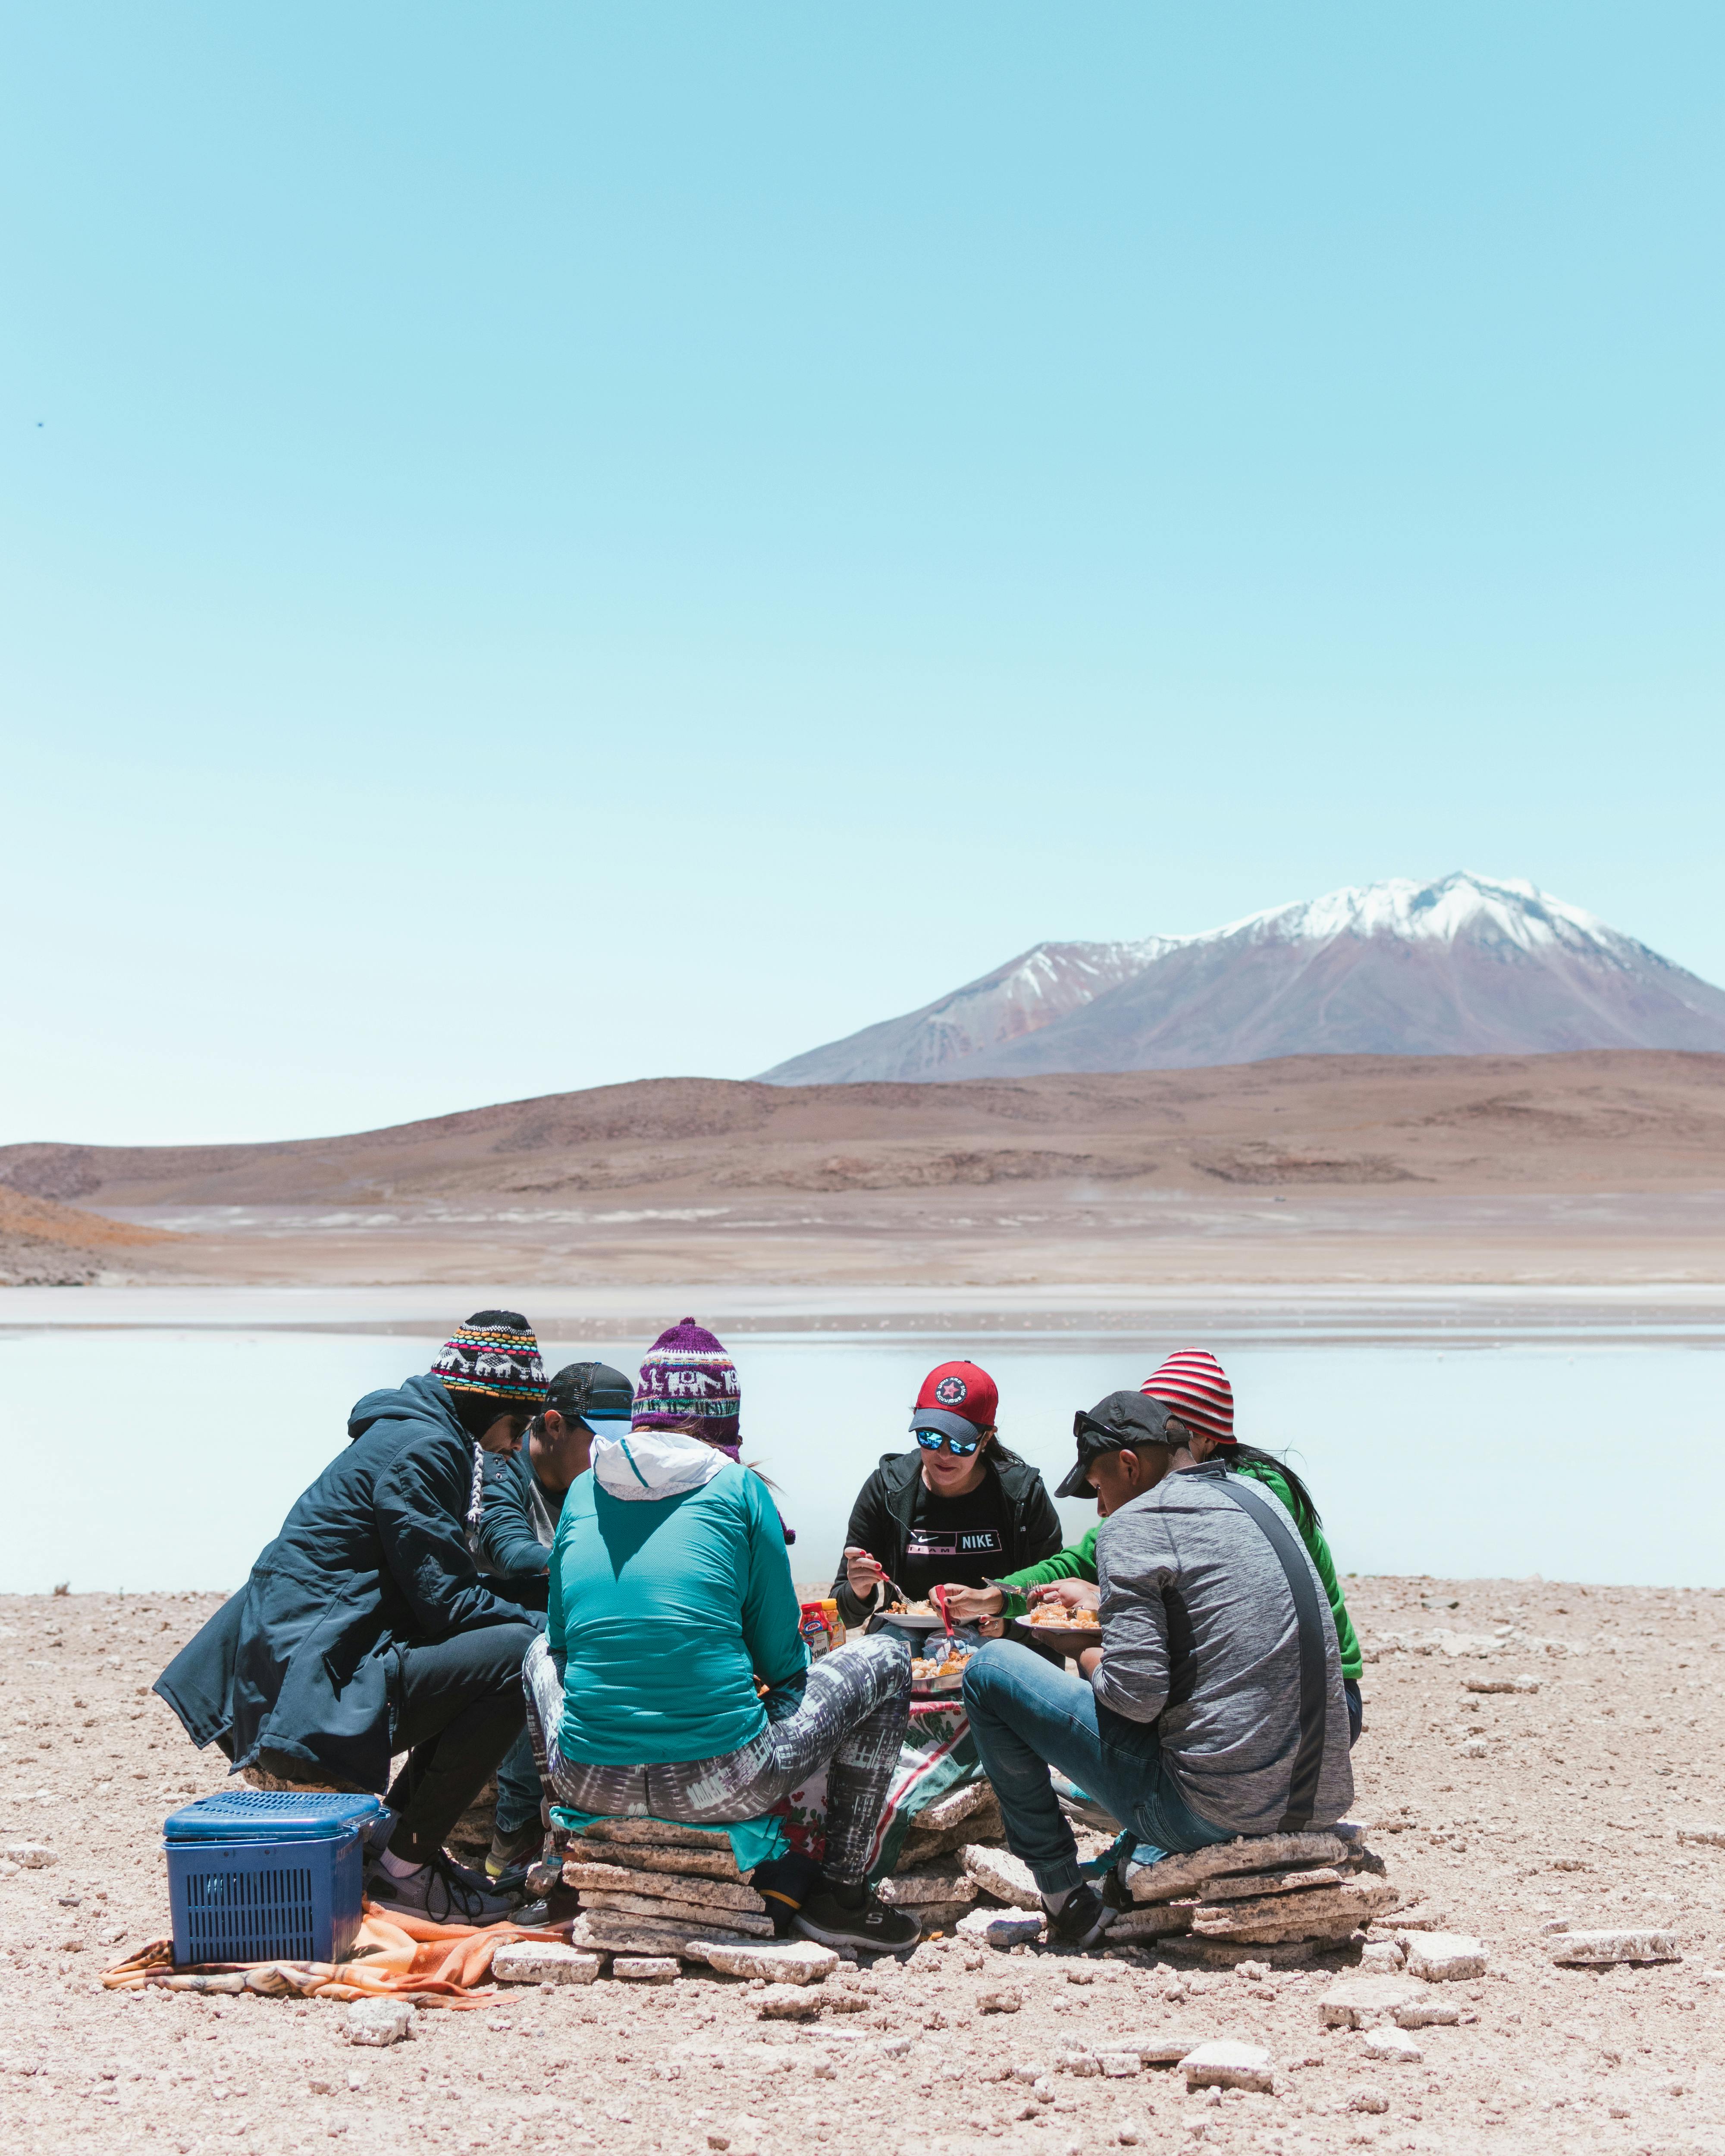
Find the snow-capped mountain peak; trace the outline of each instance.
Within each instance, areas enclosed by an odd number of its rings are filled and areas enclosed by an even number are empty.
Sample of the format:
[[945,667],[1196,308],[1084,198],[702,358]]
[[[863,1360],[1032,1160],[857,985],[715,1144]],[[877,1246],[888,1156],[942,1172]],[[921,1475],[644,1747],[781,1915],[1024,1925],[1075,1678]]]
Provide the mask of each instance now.
[[1240,934],[1267,936],[1290,942],[1322,942],[1336,936],[1389,936],[1450,944],[1462,937],[1501,941],[1529,951],[1556,943],[1628,945],[1595,916],[1538,890],[1530,880],[1490,879],[1467,870],[1424,884],[1401,878],[1339,889],[1314,899],[1267,909],[1183,941],[1217,942]]
[[1608,1047],[1725,1050],[1725,994],[1589,913],[1527,882],[1460,871],[1426,883],[1397,878],[1270,908],[1195,935],[1154,935],[1134,942],[1044,942],[926,1007],[806,1054],[762,1075],[778,1083],[845,1082],[1202,1066],[1300,1054],[1533,1053]]

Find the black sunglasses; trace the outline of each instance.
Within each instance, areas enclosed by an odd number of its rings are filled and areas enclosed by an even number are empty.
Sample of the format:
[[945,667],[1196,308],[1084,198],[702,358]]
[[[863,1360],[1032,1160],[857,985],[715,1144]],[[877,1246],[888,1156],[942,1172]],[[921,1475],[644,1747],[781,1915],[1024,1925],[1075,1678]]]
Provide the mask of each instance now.
[[915,1433],[917,1443],[922,1449],[932,1453],[939,1453],[945,1445],[957,1457],[968,1457],[976,1452],[981,1437],[973,1437],[967,1440],[949,1436],[936,1430],[918,1429]]

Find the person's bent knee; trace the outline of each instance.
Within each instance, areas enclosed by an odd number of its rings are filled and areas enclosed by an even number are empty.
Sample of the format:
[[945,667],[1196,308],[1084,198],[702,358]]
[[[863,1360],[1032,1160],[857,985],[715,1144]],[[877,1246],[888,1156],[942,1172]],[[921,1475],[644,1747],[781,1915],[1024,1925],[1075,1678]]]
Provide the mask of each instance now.
[[487,1666],[497,1687],[518,1686],[527,1654],[542,1635],[536,1627],[525,1625],[511,1625],[486,1628]]
[[1004,1682],[1009,1681],[1012,1661],[1028,1651],[1017,1643],[1001,1640],[989,1640],[967,1660],[963,1679],[963,1697],[967,1707],[998,1693]]

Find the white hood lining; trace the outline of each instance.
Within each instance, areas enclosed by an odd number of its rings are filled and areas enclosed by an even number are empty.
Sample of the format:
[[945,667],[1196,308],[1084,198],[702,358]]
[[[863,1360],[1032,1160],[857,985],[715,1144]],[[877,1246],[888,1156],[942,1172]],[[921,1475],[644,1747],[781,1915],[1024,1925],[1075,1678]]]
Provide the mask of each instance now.
[[597,1481],[611,1496],[623,1501],[657,1501],[701,1487],[729,1463],[725,1455],[701,1440],[680,1432],[640,1430],[614,1440],[597,1436],[591,1452],[591,1466]]

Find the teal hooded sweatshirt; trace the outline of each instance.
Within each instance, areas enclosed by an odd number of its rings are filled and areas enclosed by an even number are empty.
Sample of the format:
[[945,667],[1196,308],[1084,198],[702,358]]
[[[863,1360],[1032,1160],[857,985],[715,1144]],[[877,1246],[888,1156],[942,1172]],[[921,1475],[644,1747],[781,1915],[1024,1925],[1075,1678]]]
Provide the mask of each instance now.
[[809,1660],[781,1522],[763,1481],[696,1438],[644,1430],[618,1441],[597,1440],[591,1471],[578,1478],[565,1498],[550,1561],[547,1646],[565,1661],[565,1697],[557,1744],[563,1758],[584,1764],[647,1765],[706,1759],[742,1749],[767,1726],[755,1679],[775,1689],[805,1671]]

